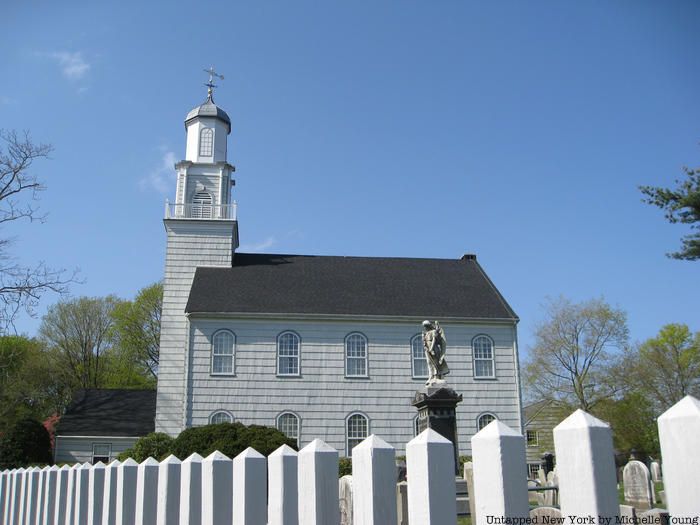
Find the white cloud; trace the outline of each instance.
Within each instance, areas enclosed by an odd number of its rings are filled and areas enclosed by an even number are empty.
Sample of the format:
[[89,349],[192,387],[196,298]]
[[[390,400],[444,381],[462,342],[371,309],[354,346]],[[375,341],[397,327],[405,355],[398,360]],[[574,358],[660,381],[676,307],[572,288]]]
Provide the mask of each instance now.
[[169,194],[175,189],[175,174],[174,165],[177,160],[174,152],[170,151],[164,151],[160,164],[139,181],[139,185],[142,190],[153,189],[162,194]]
[[277,241],[274,237],[269,237],[261,242],[254,244],[247,244],[241,245],[239,249],[244,252],[258,252],[263,251],[275,245]]
[[91,66],[83,57],[81,52],[75,52],[60,51],[56,52],[44,53],[42,55],[53,59],[60,67],[64,76],[71,80],[77,80],[82,78],[89,70]]

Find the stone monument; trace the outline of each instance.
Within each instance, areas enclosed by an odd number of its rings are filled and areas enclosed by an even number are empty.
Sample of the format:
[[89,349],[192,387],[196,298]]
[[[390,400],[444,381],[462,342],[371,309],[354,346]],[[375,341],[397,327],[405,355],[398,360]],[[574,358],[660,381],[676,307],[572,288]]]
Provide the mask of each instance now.
[[627,503],[640,510],[648,510],[652,508],[652,491],[649,471],[645,464],[632,458],[625,466],[623,470],[623,476],[624,498]]
[[418,410],[418,416],[417,429],[419,433],[430,427],[453,443],[455,467],[455,474],[459,476],[459,453],[456,417],[456,405],[462,401],[462,395],[457,393],[448,386],[444,376],[450,373],[445,359],[446,349],[446,341],[444,331],[437,321],[426,321],[422,323],[423,333],[422,337],[424,350],[429,370],[429,376],[425,386],[416,392],[412,403]]

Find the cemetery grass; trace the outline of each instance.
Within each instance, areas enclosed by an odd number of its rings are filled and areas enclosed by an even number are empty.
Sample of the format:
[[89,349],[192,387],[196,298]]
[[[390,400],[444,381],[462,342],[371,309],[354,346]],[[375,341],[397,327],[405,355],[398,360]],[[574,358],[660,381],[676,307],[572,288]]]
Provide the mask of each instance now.
[[[663,481],[660,482],[653,482],[654,486],[655,493],[657,494],[657,503],[653,505],[653,508],[666,508],[658,496],[659,492],[664,490]],[[618,499],[619,503],[624,505],[627,504],[624,499],[624,488],[621,482],[618,486]]]
[[458,517],[457,524],[458,525],[471,525],[471,517],[469,516],[464,516],[462,517]]

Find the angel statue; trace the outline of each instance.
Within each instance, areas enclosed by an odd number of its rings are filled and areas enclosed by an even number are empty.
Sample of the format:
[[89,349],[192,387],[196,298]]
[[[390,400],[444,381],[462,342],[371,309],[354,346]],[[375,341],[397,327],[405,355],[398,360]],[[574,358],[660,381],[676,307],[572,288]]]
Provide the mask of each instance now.
[[449,368],[445,360],[446,348],[446,341],[444,331],[437,321],[432,321],[425,320],[422,324],[423,331],[422,335],[423,345],[429,371],[429,378],[425,385],[430,385],[434,383],[438,380],[442,380],[444,376],[449,373]]

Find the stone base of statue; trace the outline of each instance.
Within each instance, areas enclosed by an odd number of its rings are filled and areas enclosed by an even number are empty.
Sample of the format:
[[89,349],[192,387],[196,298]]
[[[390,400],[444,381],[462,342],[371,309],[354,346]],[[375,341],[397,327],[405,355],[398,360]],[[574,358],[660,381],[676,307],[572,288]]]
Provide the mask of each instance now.
[[462,401],[462,395],[458,394],[441,379],[434,379],[430,384],[420,388],[416,393],[412,403],[418,409],[418,420],[417,424],[419,433],[428,428],[432,429],[451,441],[454,446],[455,474],[459,476],[459,452],[456,413],[456,405]]

